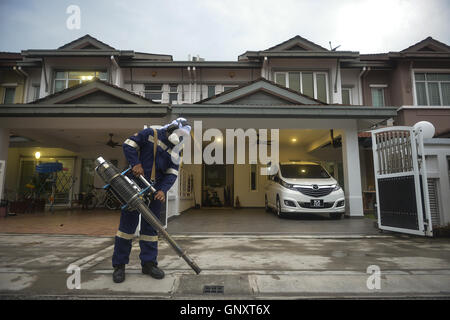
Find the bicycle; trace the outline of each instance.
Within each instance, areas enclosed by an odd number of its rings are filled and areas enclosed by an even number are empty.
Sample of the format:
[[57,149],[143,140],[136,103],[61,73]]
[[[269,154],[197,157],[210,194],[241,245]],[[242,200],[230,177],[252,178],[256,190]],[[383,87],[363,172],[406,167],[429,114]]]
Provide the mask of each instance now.
[[110,210],[117,210],[121,208],[121,204],[116,198],[110,189],[109,189],[104,192],[100,192],[99,190],[103,190],[103,188],[98,188],[93,185],[89,185],[90,188],[87,194],[83,196],[81,203],[83,209],[92,210],[99,206],[103,206]]

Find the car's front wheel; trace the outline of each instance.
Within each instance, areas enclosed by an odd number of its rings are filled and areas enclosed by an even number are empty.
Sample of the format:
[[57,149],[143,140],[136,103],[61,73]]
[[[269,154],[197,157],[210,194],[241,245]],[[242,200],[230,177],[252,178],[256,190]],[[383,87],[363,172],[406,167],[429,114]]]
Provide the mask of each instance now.
[[268,203],[267,194],[265,197],[265,211],[267,212],[271,212],[271,209]]
[[276,213],[279,218],[282,218],[283,216],[283,214],[281,208],[281,203],[279,197],[277,197],[276,206]]

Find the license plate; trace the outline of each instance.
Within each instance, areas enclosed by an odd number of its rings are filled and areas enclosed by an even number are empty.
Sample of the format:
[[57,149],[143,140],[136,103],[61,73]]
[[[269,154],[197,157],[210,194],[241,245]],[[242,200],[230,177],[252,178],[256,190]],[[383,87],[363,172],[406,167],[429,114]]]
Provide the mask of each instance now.
[[323,208],[324,206],[324,201],[322,200],[314,199],[313,201],[312,199],[310,203],[311,207],[318,208]]

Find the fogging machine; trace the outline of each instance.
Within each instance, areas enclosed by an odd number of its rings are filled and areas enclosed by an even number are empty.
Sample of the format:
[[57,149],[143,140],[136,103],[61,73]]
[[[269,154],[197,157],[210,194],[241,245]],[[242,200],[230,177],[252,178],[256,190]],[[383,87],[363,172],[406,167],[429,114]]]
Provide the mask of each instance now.
[[151,200],[156,191],[152,184],[146,180],[144,176],[139,176],[140,181],[145,185],[145,187],[141,187],[133,180],[126,176],[126,174],[131,168],[121,172],[111,163],[100,157],[95,160],[96,167],[95,170],[105,183],[104,189],[111,189],[118,200],[123,204],[122,209],[126,209],[131,211],[135,210],[140,213],[143,218],[162,236],[167,240],[170,245],[180,257],[184,259],[189,266],[198,274],[202,271],[193,260],[188,256],[168,233],[161,224],[159,220],[149,208],[146,203],[146,199]]

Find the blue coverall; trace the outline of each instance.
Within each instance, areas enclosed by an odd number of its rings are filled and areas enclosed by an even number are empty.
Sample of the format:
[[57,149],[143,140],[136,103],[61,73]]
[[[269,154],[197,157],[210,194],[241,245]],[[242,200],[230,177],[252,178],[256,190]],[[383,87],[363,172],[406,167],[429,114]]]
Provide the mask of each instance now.
[[[172,150],[173,144],[168,141],[165,128],[161,128],[156,130],[158,134],[157,153],[155,167],[155,189],[163,191],[165,196],[177,179],[179,166],[172,161],[172,154],[174,159],[178,159],[179,154],[175,154]],[[154,157],[154,144],[153,129],[149,128],[137,133],[126,140],[123,145],[124,154],[131,168],[140,163],[143,168],[145,178],[149,181],[151,176]],[[126,209],[121,212],[119,229],[115,238],[115,245],[112,260],[113,266],[128,264],[132,245],[132,240],[139,221],[139,215],[137,211],[127,211]],[[140,254],[141,266],[148,262],[154,262],[157,266],[158,243],[157,232],[145,219],[141,219],[141,223],[139,243],[141,251]],[[150,204],[149,209],[159,218],[162,203],[158,200],[152,200]]]

